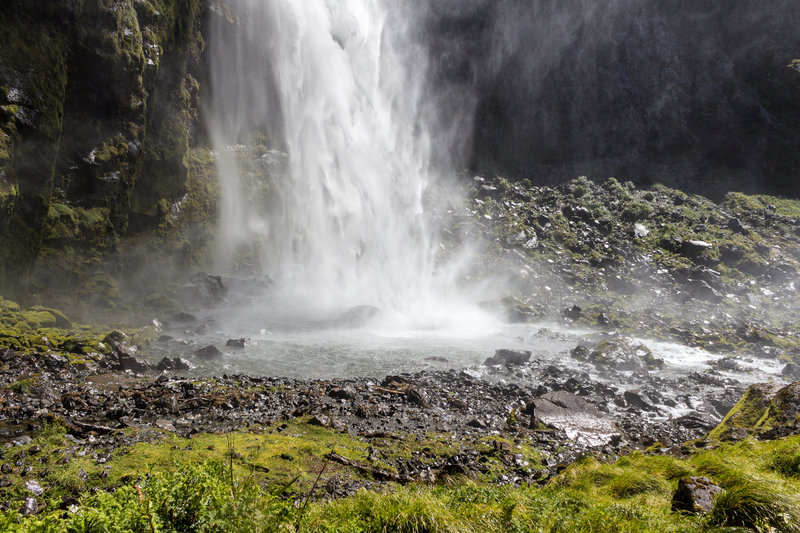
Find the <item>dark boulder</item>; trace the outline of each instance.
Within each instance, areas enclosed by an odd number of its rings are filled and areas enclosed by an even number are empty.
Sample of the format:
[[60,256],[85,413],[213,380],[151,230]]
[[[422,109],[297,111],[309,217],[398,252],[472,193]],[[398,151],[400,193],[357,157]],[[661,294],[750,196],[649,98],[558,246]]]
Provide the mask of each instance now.
[[214,345],[209,345],[204,347],[193,352],[192,355],[201,358],[207,359],[219,357],[224,354]]
[[484,363],[485,366],[508,365],[521,365],[529,361],[531,356],[531,351],[517,351],[506,349],[497,349],[493,357],[488,358]]
[[243,338],[240,338],[236,339],[228,339],[226,343],[226,347],[228,347],[240,349],[244,349],[247,341],[247,339]]
[[715,484],[709,479],[705,477],[685,477],[680,480],[672,500],[672,511],[681,511],[702,514],[708,513],[713,509],[715,497],[724,491],[722,488]]
[[155,369],[159,371],[188,371],[195,367],[185,359],[178,357],[174,358],[164,357],[157,365]]

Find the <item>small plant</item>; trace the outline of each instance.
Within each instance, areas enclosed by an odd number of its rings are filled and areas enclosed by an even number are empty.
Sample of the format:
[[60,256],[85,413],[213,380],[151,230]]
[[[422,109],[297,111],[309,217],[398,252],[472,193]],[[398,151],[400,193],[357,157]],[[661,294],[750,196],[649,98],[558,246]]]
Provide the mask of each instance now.
[[633,222],[646,219],[652,215],[653,211],[652,207],[648,203],[635,201],[626,205],[622,213],[623,220]]
[[781,451],[776,452],[768,464],[768,468],[782,475],[787,476],[800,477],[800,451],[790,452]]
[[800,531],[800,510],[795,502],[791,502],[787,498],[777,494],[767,486],[761,483],[750,481],[730,488],[716,498],[714,508],[708,521],[712,525],[732,527],[747,527],[762,531],[795,532]]
[[20,379],[8,384],[6,387],[7,390],[13,392],[20,394],[29,394],[32,390],[35,384],[36,380],[32,378]]

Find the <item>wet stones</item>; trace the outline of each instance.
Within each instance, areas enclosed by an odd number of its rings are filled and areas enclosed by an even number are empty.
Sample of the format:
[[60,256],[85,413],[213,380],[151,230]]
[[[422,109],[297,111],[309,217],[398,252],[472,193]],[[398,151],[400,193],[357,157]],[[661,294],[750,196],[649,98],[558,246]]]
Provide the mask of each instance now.
[[648,347],[642,344],[634,342],[628,338],[613,336],[601,340],[592,347],[579,345],[570,352],[571,357],[576,360],[590,363],[599,368],[633,371],[655,370],[663,367],[664,363],[662,359],[656,358]]
[[493,357],[487,358],[483,365],[487,366],[508,365],[521,365],[529,361],[532,354],[531,351],[518,351],[506,349],[497,349]]
[[188,371],[194,368],[194,365],[185,359],[178,357],[173,358],[165,357],[156,365],[155,369],[159,371]]
[[349,385],[344,387],[331,389],[328,393],[328,396],[335,399],[346,400],[352,400],[358,397],[357,393],[353,386]]

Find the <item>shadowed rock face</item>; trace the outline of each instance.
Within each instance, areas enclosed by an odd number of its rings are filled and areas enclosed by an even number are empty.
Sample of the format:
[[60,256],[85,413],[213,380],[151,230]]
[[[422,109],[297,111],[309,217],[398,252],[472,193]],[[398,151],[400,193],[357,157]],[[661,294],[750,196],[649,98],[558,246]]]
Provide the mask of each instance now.
[[445,86],[477,91],[477,109],[471,154],[473,168],[531,180],[535,184],[559,182],[582,174],[599,177],[613,176],[644,183],[655,181],[711,195],[727,190],[742,189],[794,194],[799,164],[800,73],[787,67],[792,59],[800,57],[800,41],[796,29],[800,5],[789,0],[768,3],[710,1],[690,4],[673,0],[620,0],[609,2],[570,0],[527,2],[468,2],[434,13],[431,47],[443,58],[438,67],[439,81]]
[[202,1],[145,0],[134,2],[109,2],[98,0],[7,0],[0,14],[0,145],[0,283],[23,274],[41,251],[69,245],[103,251],[113,249],[119,236],[157,227],[168,214],[168,206],[186,194],[189,143],[195,127],[198,84],[190,72],[200,70]]

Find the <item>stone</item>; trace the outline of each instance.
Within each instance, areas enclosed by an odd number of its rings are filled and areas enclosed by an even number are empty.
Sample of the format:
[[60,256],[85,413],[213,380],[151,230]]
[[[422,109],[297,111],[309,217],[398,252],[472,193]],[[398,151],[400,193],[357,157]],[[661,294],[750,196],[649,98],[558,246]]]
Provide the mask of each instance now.
[[713,510],[715,497],[723,492],[722,488],[715,484],[708,477],[685,477],[680,479],[672,500],[672,510],[701,514],[709,513]]
[[165,357],[156,365],[155,369],[159,371],[188,371],[193,369],[195,366],[185,359],[178,357],[173,358]]
[[147,372],[151,367],[146,362],[127,353],[120,353],[118,359],[118,368],[124,371],[130,370],[134,372]]
[[633,233],[635,238],[639,239],[648,236],[650,232],[644,225],[640,223],[635,223]]
[[328,396],[335,399],[351,400],[357,397],[357,392],[351,385],[347,385],[347,386],[339,388],[335,388],[328,392]]
[[32,493],[37,496],[43,495],[44,490],[37,480],[29,480],[25,482],[25,488]]
[[800,380],[800,365],[792,363],[788,363],[783,369],[781,374],[785,377],[794,380]]
[[647,411],[657,412],[658,409],[649,398],[640,391],[636,390],[629,390],[622,394],[627,404],[636,408]]
[[565,318],[574,321],[579,319],[582,315],[582,310],[578,305],[573,305],[573,307],[562,310],[561,315]]
[[717,290],[711,286],[706,281],[698,279],[689,279],[687,282],[686,288],[690,295],[694,298],[714,303],[720,303],[723,299],[723,295]]
[[485,366],[508,365],[520,365],[528,362],[531,356],[531,351],[518,351],[506,349],[497,349],[493,357],[488,358],[484,363]]
[[195,351],[191,354],[200,358],[209,359],[219,357],[223,355],[223,354],[216,346],[212,345],[208,345]]
[[39,510],[39,505],[37,499],[33,497],[29,497],[25,499],[23,507],[19,510],[23,515],[27,517],[32,516],[38,514]]
[[331,427],[332,421],[330,417],[326,415],[321,414],[317,414],[310,419],[308,423],[314,425],[326,428]]
[[568,438],[580,444],[592,447],[599,447],[607,445],[620,438],[620,433],[612,419],[580,397],[564,391],[553,391],[533,400],[535,416],[531,423],[534,427],[537,422],[565,432]]
[[237,339],[228,339],[226,343],[226,347],[228,347],[240,349],[244,349],[247,339],[243,338],[239,338]]
[[682,243],[681,249],[682,253],[688,257],[693,258],[700,257],[704,253],[714,247],[712,244],[701,240],[687,240]]

